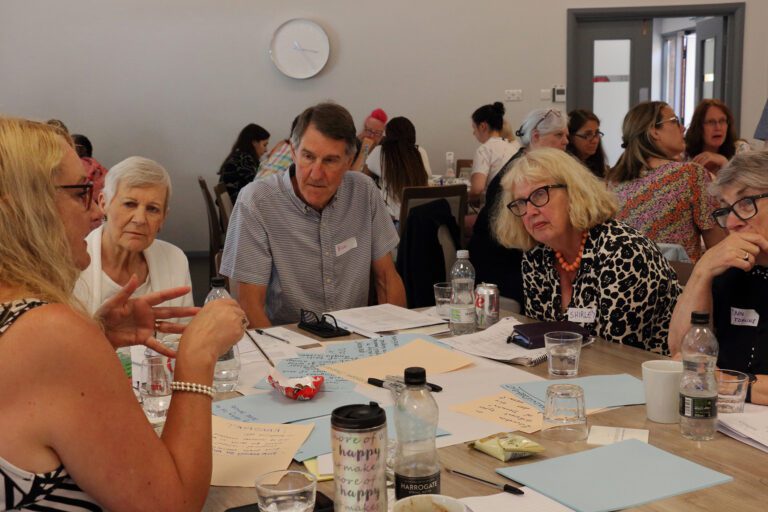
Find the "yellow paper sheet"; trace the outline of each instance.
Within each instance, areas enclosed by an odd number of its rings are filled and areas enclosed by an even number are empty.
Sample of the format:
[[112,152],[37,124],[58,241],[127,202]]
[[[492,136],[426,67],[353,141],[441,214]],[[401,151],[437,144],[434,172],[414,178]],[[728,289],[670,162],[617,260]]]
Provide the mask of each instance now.
[[541,430],[543,414],[534,407],[505,390],[495,395],[484,397],[461,404],[452,406],[451,410],[474,417],[503,425],[510,431],[521,431],[525,433],[533,433]]
[[313,425],[289,424],[261,424],[240,422],[212,416],[213,438],[213,468],[211,485],[245,487],[253,487],[257,476],[272,471],[287,469],[291,462],[292,458],[311,432]]
[[318,482],[333,480],[333,474],[320,474],[319,470],[317,457],[305,460],[303,463],[306,469],[316,477]]
[[379,355],[321,367],[325,370],[347,379],[365,383],[371,377],[382,379],[387,375],[397,375],[402,376],[405,368],[415,366],[425,368],[427,376],[452,371],[472,364],[471,359],[456,351],[443,348],[423,340],[418,339],[389,352]]

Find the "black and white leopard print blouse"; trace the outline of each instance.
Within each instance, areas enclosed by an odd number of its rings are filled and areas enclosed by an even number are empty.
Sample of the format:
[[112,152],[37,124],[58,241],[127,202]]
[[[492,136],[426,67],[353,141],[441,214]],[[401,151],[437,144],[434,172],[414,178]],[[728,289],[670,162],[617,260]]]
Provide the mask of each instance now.
[[[613,219],[590,229],[578,271],[573,286],[573,294],[568,308],[581,308],[595,311],[595,322],[582,324],[591,330],[593,334],[609,341],[633,346],[668,356],[668,334],[671,315],[681,290],[674,271],[653,242],[632,228]],[[554,250],[541,243],[524,254],[522,267],[527,316],[543,321],[568,320],[568,312],[561,307],[560,281],[555,266]]]

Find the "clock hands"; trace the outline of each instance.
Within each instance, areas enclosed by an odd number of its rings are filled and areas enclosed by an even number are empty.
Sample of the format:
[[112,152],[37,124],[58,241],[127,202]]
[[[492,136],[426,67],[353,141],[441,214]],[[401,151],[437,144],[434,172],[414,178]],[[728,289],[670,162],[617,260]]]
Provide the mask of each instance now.
[[302,47],[299,42],[294,40],[293,43],[293,49],[304,52],[319,53],[317,50],[305,48]]

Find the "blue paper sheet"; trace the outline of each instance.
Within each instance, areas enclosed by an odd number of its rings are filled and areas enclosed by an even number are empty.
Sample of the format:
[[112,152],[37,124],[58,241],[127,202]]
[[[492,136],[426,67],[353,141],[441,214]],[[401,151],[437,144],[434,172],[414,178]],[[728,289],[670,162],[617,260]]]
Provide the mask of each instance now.
[[622,509],[731,481],[731,477],[687,460],[637,440],[629,440],[578,453],[527,464],[496,469],[499,474],[525,485],[569,507],[581,512],[598,512]]
[[[296,421],[297,424],[314,424],[314,428],[294,457],[295,460],[302,462],[308,459],[331,452],[331,431],[330,416],[326,416],[309,420]],[[396,432],[394,424],[394,410],[392,406],[384,407],[387,420],[387,430],[388,438],[392,440],[396,439]],[[439,437],[451,434],[450,433],[438,427],[436,435]]]
[[298,401],[287,398],[274,391],[269,393],[246,396],[215,402],[212,409],[214,415],[238,421],[261,423],[288,423],[328,415],[336,408],[344,405],[369,403],[370,399],[354,391],[320,392],[309,401]]
[[627,405],[644,404],[645,399],[642,381],[627,374],[620,374],[616,375],[605,375],[577,378],[540,381],[502,385],[503,388],[511,392],[543,412],[546,398],[546,390],[549,385],[556,384],[573,384],[581,386],[584,390],[585,404],[586,409],[594,409]]

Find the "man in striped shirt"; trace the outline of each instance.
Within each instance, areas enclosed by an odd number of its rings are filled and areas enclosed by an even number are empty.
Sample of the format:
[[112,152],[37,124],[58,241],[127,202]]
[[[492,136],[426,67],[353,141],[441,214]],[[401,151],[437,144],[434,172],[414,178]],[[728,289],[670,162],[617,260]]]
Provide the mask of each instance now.
[[339,105],[324,103],[309,108],[301,114],[291,138],[294,165],[285,173],[254,181],[240,192],[230,220],[220,272],[239,283],[239,300],[253,327],[298,322],[301,308],[318,313],[367,305],[371,272],[373,272],[378,302],[406,306],[404,286],[394,266],[391,255],[399,240],[379,192],[370,178],[360,173],[348,172],[356,150],[356,138],[354,124],[348,111]]

